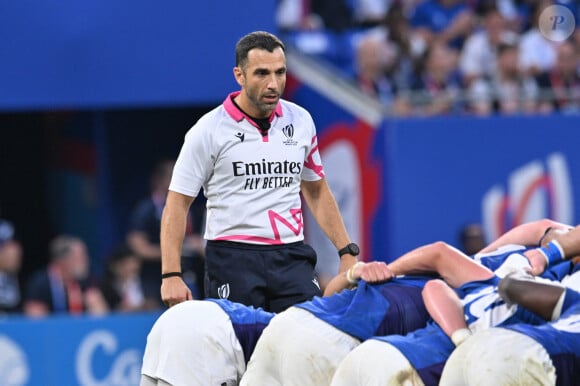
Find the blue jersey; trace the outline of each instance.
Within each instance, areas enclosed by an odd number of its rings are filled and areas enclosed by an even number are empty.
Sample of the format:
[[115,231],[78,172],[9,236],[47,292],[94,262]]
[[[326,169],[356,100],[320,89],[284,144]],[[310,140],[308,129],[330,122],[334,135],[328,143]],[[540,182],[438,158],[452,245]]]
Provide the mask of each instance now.
[[257,341],[261,335],[264,328],[268,325],[270,321],[276,314],[267,312],[260,308],[256,308],[227,300],[223,299],[211,299],[209,298],[205,300],[217,303],[229,317],[233,326],[234,331],[243,351],[246,363],[248,362],[255,348]]
[[572,274],[575,270],[574,264],[570,261],[564,261],[550,266],[539,276],[554,281],[560,281],[566,276]]
[[310,301],[295,305],[310,312],[315,316],[340,330],[361,340],[367,339],[374,335],[402,334],[424,327],[429,317],[422,300],[421,291],[429,277],[412,276],[395,278],[390,281],[380,284],[371,284],[361,281],[355,289],[342,291],[329,297],[317,297]]
[[[507,305],[499,296],[497,290],[498,276],[484,281],[476,281],[467,283],[457,290],[463,304],[468,326],[472,331],[476,331],[499,325],[506,325],[520,322],[536,324],[546,323],[545,321],[529,311],[515,305]],[[455,347],[451,340],[436,323],[430,322],[426,328],[413,332],[405,336],[394,336],[374,337],[374,339],[386,342],[394,346],[406,357],[416,370],[426,385],[438,385],[445,362]]]
[[518,324],[504,327],[511,330],[519,332],[535,340],[544,347],[550,356],[552,362],[556,369],[557,385],[577,385],[580,380],[580,293],[567,288],[565,300],[560,318],[556,321],[539,326],[534,326],[523,324]]

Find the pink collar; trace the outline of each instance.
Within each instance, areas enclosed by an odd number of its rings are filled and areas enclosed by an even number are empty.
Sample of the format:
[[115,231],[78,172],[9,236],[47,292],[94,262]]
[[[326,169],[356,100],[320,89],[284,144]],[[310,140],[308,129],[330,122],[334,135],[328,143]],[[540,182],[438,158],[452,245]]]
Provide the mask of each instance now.
[[[248,120],[252,125],[257,126],[252,119],[239,109],[233,102],[233,98],[240,94],[241,91],[237,91],[229,94],[224,101],[223,105],[226,111],[236,122],[240,122],[244,119]],[[272,122],[275,116],[283,117],[282,107],[279,101],[276,108],[269,118],[269,121]]]

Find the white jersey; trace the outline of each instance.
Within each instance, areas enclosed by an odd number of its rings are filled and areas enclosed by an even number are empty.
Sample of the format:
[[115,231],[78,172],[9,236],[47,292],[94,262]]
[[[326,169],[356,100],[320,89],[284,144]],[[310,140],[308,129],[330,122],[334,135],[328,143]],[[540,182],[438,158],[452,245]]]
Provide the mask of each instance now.
[[238,93],[232,93],[225,99],[224,103],[202,117],[188,132],[175,166],[169,190],[193,197],[197,196],[202,186],[207,200],[207,214],[205,238],[209,240],[225,240],[259,244],[282,244],[303,240],[303,221],[300,194],[301,180],[314,181],[324,178],[324,174],[318,150],[315,125],[309,113],[303,108],[282,99],[270,119],[271,127],[264,136],[260,131],[259,126],[235,106],[232,100]]

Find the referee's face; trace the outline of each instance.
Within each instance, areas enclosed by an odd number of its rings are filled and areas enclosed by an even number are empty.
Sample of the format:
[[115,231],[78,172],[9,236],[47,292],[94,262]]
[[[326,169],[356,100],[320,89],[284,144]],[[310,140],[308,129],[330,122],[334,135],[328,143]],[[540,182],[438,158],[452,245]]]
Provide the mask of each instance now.
[[234,67],[234,74],[238,83],[242,88],[240,96],[237,102],[246,113],[256,118],[267,118],[274,111],[285,87],[286,79],[286,63],[284,51],[279,47],[272,52],[261,49],[253,49],[249,51],[247,60],[243,67]]

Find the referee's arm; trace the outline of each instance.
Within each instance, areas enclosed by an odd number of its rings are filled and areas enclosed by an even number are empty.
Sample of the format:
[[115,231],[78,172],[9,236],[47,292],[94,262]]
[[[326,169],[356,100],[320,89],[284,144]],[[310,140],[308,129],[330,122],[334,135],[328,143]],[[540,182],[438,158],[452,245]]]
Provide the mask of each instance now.
[[[161,231],[160,235],[161,249],[162,274],[177,273],[181,273],[181,253],[186,227],[188,211],[195,197],[185,195],[169,190],[161,221]],[[164,303],[170,307],[176,304],[193,298],[191,292],[180,276],[172,276],[163,279],[161,287],[161,296]]]
[[[319,226],[334,245],[337,251],[351,242],[336,201],[325,178],[317,181],[302,181],[301,188],[303,196],[308,206]],[[345,254],[340,260],[339,272],[345,272],[358,261],[356,256]]]

